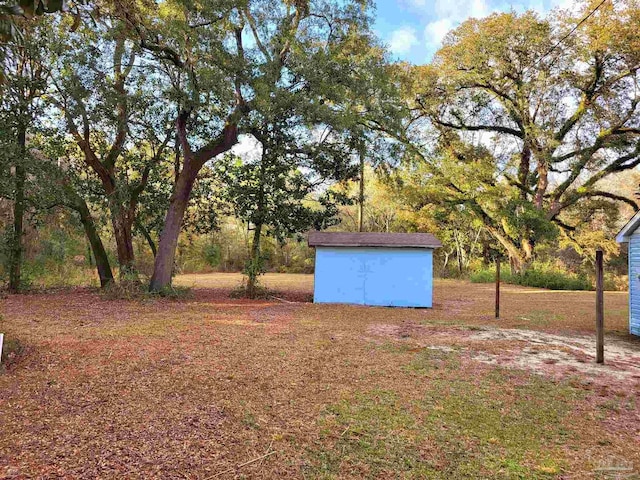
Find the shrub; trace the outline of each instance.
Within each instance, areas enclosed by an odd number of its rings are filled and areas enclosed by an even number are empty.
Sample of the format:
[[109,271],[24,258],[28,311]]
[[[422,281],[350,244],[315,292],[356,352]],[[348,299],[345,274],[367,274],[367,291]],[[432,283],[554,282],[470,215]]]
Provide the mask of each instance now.
[[230,298],[238,298],[261,299],[268,299],[271,295],[271,291],[269,290],[259,282],[254,286],[253,294],[251,296],[248,287],[248,278],[245,276],[243,276],[242,282],[229,293]]
[[543,288],[554,290],[593,290],[593,285],[591,280],[581,275],[574,275],[564,272],[556,270],[541,270],[531,269],[520,275],[513,276],[514,283],[525,286]]
[[629,280],[628,275],[620,275],[613,273],[605,272],[605,290],[610,291],[627,291],[628,287],[628,282]]
[[[579,275],[566,272],[548,265],[535,265],[522,274],[513,274],[508,270],[501,273],[501,280],[505,283],[538,288],[543,288],[553,290],[593,290],[593,284],[591,280],[583,275]],[[490,283],[495,281],[495,269],[481,269],[471,274],[470,280],[475,283]]]
[[471,273],[470,278],[471,283],[490,283],[495,281],[496,274],[495,269],[491,270],[492,269],[481,269]]

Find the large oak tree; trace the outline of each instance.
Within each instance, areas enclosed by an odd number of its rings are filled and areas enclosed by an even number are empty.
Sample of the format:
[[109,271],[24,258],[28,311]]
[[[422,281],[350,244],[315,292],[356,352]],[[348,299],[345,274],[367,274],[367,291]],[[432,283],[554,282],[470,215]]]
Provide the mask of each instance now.
[[121,10],[132,31],[136,32],[142,48],[153,53],[172,81],[169,96],[175,102],[177,111],[176,126],[181,156],[181,162],[159,244],[150,289],[160,290],[170,285],[177,243],[192,188],[199,173],[207,162],[230,150],[250,123],[252,114],[268,103],[277,90],[324,89],[325,101],[333,104],[336,110],[347,107],[344,96],[352,90],[347,87],[355,78],[352,73],[357,64],[357,57],[345,56],[344,44],[356,41],[371,43],[367,2],[316,0],[255,0],[208,2],[196,4],[182,0],[166,0],[159,3],[143,2],[134,6],[123,4]]
[[431,64],[413,69],[410,102],[415,114],[412,125],[399,136],[411,144],[412,155],[419,160],[425,202],[465,208],[482,221],[486,229],[507,251],[516,270],[522,270],[533,259],[536,243],[559,232],[569,237],[578,227],[576,211],[597,213],[604,202],[626,202],[635,207],[635,202],[604,187],[603,180],[640,165],[640,38],[637,33],[640,11],[635,0],[623,2],[607,2],[570,37],[563,37],[595,4],[587,3],[579,17],[556,11],[545,20],[533,12],[496,14],[482,20],[471,19],[449,34]]

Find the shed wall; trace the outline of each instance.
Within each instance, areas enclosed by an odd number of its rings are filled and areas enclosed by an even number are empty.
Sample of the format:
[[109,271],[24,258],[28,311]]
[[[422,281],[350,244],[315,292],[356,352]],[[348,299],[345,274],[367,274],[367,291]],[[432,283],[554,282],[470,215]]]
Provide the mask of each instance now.
[[433,251],[429,249],[405,248],[362,248],[340,247],[316,247],[314,298],[315,303],[344,303],[378,306],[415,307],[432,307],[433,273]]
[[640,228],[632,234],[629,240],[629,280],[630,326],[630,332],[635,335],[640,335]]

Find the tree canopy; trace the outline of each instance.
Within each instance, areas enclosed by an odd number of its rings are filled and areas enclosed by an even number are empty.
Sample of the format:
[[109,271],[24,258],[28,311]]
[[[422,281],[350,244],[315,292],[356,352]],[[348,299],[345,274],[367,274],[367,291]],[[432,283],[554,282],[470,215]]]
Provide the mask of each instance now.
[[431,65],[415,67],[407,95],[414,113],[413,121],[404,134],[415,147],[410,154],[418,157],[418,175],[422,176],[424,202],[463,206],[477,218],[509,254],[515,267],[521,268],[532,259],[536,244],[560,232],[570,238],[590,216],[610,202],[623,201],[635,207],[635,201],[603,187],[602,180],[640,165],[639,41],[635,28],[640,12],[636,3],[632,1],[605,5],[585,25],[558,48],[552,49],[579,19],[566,13],[553,20],[541,18],[533,12],[496,14],[481,20],[471,19],[449,34]]
[[[638,209],[632,190],[617,183],[640,165],[640,41],[636,29],[640,16],[638,1],[583,2],[575,12],[557,10],[544,17],[534,11],[502,13],[465,21],[448,34],[432,61],[422,66],[393,61],[373,29],[374,2],[359,0],[223,0],[209,3],[186,0],[101,0],[83,1],[23,0],[0,3],[1,120],[1,194],[7,207],[5,241],[12,288],[18,286],[26,232],[40,212],[63,208],[85,235],[103,285],[111,284],[116,265],[122,280],[150,273],[150,290],[160,292],[171,286],[181,239],[208,236],[231,217],[245,226],[249,257],[259,261],[261,236],[283,242],[311,228],[330,228],[342,220],[354,221],[349,204],[358,196],[358,229],[433,231],[445,239],[445,265],[454,254],[460,273],[481,256],[485,262],[499,250],[509,255],[514,272],[523,271],[549,247],[569,249],[588,259],[596,248],[616,249],[611,238],[621,216]],[[240,161],[232,148],[254,140],[253,156]],[[139,267],[138,257],[151,253],[153,266]],[[365,199],[372,194],[382,205],[365,205]],[[350,182],[359,178],[358,194]]]

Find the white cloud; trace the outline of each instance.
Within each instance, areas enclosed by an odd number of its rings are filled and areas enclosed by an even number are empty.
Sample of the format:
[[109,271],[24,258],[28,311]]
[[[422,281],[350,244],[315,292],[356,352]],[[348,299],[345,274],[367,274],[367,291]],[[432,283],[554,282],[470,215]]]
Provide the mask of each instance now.
[[487,16],[491,11],[489,5],[483,0],[471,0],[452,2],[454,1],[440,0],[436,0],[435,5],[435,13],[438,18],[445,18],[456,22],[460,22],[470,17],[481,18]]
[[[429,61],[432,55],[440,48],[447,33],[458,26],[468,18],[484,18],[494,13],[514,11],[520,13],[530,10],[536,11],[542,15],[546,15],[555,8],[564,9],[575,11],[582,2],[575,0],[397,0],[402,7],[408,9],[415,16],[417,21],[422,21],[424,26],[422,43],[426,48],[425,60]],[[411,30],[407,26],[400,30]]]
[[502,6],[493,7],[485,0],[461,0],[457,1],[445,0],[437,0],[433,1],[423,0],[408,0],[415,9],[424,9],[428,6],[431,10],[433,20],[426,25],[424,32],[424,38],[429,52],[434,53],[441,45],[444,38],[449,31],[455,28],[466,19],[471,18],[483,18],[496,11],[502,11],[506,9]]
[[426,26],[425,31],[425,37],[427,44],[440,45],[442,41],[448,32],[454,27],[454,23],[449,19],[446,18],[431,22]]
[[405,54],[411,50],[411,48],[419,43],[418,37],[414,28],[405,26],[393,31],[389,39],[389,49],[395,54],[400,55]]
[[491,9],[486,0],[460,0],[456,1],[448,0],[406,0],[410,7],[418,11],[429,14],[439,19],[447,18],[458,22],[470,17],[482,17],[488,15]]

